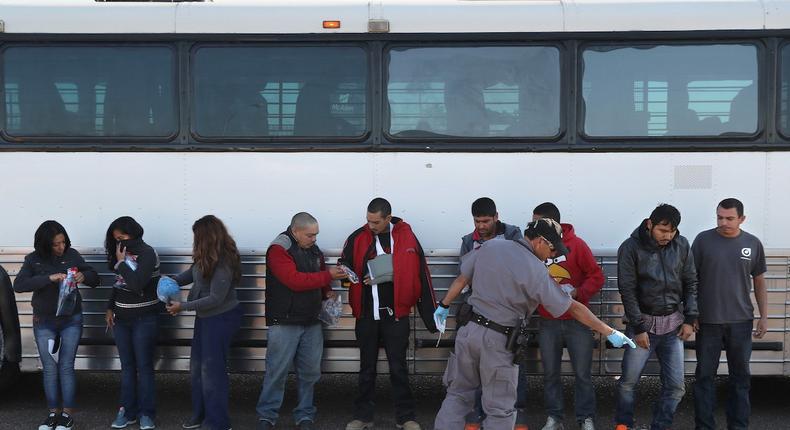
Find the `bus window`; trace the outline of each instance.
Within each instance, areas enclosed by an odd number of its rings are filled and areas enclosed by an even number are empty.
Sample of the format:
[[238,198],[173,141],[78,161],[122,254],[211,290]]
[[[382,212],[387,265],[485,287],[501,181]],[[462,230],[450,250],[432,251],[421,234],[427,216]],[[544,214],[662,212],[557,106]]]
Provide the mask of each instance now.
[[786,137],[790,137],[790,44],[785,44],[781,51],[781,56],[780,61],[781,67],[780,102],[780,109],[779,127],[782,134]]
[[556,47],[522,46],[492,47],[486,46],[464,47],[396,47],[389,51],[389,77],[387,85],[387,99],[389,110],[389,134],[398,137],[550,137],[560,132],[560,74],[559,51]]
[[583,80],[584,132],[590,136],[712,136],[738,134],[754,135],[758,128],[758,110],[757,87],[758,66],[757,49],[754,45],[732,45],[606,47],[598,46],[586,49],[583,53]]
[[165,47],[31,46],[11,46],[3,51],[3,75],[6,93],[4,130],[7,134],[19,137],[165,137],[176,133],[176,96],[173,65],[174,57],[171,49]]
[[193,129],[198,136],[206,138],[301,137],[321,136],[328,137],[353,137],[363,135],[367,129],[367,54],[363,49],[355,47],[263,46],[200,46],[193,53]]

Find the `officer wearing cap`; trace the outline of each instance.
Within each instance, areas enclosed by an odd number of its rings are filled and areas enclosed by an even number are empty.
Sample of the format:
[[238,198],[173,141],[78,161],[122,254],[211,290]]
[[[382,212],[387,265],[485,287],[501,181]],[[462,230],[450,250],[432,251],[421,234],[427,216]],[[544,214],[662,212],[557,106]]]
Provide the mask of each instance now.
[[482,387],[482,402],[486,417],[482,427],[490,429],[512,429],[516,419],[515,408],[517,376],[518,368],[513,362],[514,355],[505,345],[512,331],[517,330],[520,319],[529,317],[540,303],[553,315],[559,316],[567,312],[579,321],[607,337],[613,345],[620,347],[626,344],[636,347],[623,333],[613,329],[594,316],[586,306],[574,300],[558,286],[547,270],[544,261],[551,256],[563,255],[568,252],[562,242],[560,225],[553,220],[544,218],[528,223],[524,238],[513,241],[487,241],[475,252],[465,257],[461,265],[461,273],[451,285],[447,294],[440,302],[435,314],[438,320],[446,321],[449,304],[457,297],[464,286],[470,283],[477,286],[468,300],[475,310],[471,322],[460,329],[456,335],[454,352],[450,356],[444,377],[448,392],[435,421],[435,430],[455,430],[464,428],[466,414],[472,411],[476,387]]

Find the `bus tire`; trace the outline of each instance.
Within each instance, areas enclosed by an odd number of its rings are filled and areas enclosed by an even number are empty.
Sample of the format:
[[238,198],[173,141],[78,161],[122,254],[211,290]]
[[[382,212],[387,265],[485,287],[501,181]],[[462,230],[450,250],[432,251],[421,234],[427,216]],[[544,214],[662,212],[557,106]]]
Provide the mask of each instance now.
[[21,335],[17,308],[14,295],[9,277],[6,271],[0,265],[0,393],[5,393],[9,392],[8,388],[18,379],[20,371],[21,351]]

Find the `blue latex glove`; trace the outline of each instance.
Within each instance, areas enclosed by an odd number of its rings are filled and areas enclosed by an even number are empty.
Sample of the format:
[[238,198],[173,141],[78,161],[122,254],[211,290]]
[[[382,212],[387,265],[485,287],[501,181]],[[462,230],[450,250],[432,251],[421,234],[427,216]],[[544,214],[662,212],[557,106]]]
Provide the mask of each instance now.
[[629,338],[621,332],[613,329],[612,333],[606,337],[612,345],[619,348],[624,346],[626,344],[632,348],[636,348],[634,341]]
[[449,308],[445,308],[441,306],[437,306],[437,308],[434,313],[434,318],[439,321],[443,324],[446,324],[446,321],[449,314]]

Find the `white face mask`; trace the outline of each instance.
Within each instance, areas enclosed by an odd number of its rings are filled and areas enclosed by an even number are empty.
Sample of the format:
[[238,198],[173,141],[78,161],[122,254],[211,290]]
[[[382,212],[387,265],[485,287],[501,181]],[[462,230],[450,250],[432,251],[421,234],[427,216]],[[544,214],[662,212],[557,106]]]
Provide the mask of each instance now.
[[435,316],[434,314],[434,320],[437,328],[440,333],[444,333],[446,328],[446,319],[445,321],[441,321],[436,314]]

